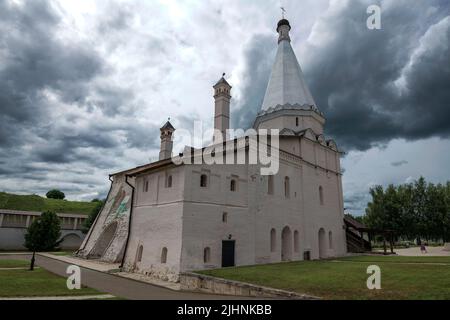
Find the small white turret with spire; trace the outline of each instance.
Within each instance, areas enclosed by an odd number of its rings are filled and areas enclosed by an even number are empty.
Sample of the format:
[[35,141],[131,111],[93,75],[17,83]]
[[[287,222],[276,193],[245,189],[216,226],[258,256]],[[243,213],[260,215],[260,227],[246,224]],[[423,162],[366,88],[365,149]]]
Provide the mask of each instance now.
[[161,136],[160,135],[161,141],[161,145],[160,149],[159,160],[163,160],[170,159],[172,156],[173,144],[173,134],[175,131],[175,129],[170,122],[170,117],[169,119],[165,124],[164,126],[160,128]]
[[223,73],[222,78],[213,86],[214,90],[215,108],[214,128],[222,133],[222,141],[226,141],[228,139],[227,135],[227,131],[230,127],[230,111],[231,91],[232,87],[225,79],[225,73]]

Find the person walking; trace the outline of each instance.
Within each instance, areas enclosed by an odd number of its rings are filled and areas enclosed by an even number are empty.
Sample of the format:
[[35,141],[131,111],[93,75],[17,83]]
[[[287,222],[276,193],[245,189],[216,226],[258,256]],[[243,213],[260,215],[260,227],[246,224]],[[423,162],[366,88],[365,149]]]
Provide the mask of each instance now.
[[421,252],[422,254],[426,254],[427,252],[427,250],[425,244],[422,242],[420,246]]

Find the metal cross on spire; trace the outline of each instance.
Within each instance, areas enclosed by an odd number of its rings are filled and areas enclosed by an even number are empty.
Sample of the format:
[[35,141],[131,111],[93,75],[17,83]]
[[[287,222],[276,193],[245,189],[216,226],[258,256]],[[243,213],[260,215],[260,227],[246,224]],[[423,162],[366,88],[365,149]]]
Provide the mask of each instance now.
[[285,19],[285,15],[286,11],[284,7],[280,7],[280,8],[282,12],[282,19]]

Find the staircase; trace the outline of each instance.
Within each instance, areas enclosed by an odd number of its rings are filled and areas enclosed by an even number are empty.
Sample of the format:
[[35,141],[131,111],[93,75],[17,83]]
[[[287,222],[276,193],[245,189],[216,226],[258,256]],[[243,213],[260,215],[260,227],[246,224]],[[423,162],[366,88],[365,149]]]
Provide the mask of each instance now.
[[347,247],[347,251],[353,253],[359,253],[370,252],[372,249],[371,244],[370,242],[366,240],[362,240],[361,237],[352,230],[351,229],[347,229],[346,233]]
[[368,233],[369,229],[361,223],[347,216],[343,219],[346,226],[347,251],[353,253],[361,253],[373,251],[372,250],[371,242],[364,239],[363,240],[361,234]]

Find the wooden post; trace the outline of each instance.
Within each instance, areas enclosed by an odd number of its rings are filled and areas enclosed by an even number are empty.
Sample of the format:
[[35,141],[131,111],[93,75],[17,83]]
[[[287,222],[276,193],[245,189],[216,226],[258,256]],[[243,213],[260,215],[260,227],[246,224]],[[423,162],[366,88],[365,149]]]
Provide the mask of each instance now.
[[391,232],[390,237],[390,244],[391,254],[394,254],[394,242],[393,235]]
[[361,237],[361,244],[362,252],[365,252],[364,237],[364,232],[362,231],[360,231]]
[[33,271],[34,271],[35,259],[35,251],[33,251],[33,252],[30,265],[30,269],[28,270]]

